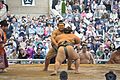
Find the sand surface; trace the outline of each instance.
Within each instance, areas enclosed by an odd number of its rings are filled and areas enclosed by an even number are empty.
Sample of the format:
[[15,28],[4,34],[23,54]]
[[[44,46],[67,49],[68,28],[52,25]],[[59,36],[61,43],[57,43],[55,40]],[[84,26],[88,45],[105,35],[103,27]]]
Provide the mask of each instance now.
[[[51,64],[49,67],[49,69],[46,73],[46,71],[42,71],[44,66],[43,64],[28,64],[22,65],[24,64],[20,65],[22,64],[11,64],[13,65],[8,65],[10,66],[6,69],[9,70],[5,73],[0,73],[0,80],[60,80],[59,77],[59,75],[60,71],[64,71],[63,70],[68,72],[69,79],[67,80],[105,80],[105,73],[110,72],[108,71],[113,70],[117,76],[117,80],[120,80],[120,65],[118,64],[115,65],[114,63],[114,65],[110,64],[93,64],[95,65],[91,64],[80,64],[80,74],[74,74],[74,70],[67,70],[67,65],[65,64],[63,64],[59,70],[59,71],[58,75],[54,76],[50,76],[50,73],[54,71],[54,65]],[[74,68],[74,65],[71,66]]]

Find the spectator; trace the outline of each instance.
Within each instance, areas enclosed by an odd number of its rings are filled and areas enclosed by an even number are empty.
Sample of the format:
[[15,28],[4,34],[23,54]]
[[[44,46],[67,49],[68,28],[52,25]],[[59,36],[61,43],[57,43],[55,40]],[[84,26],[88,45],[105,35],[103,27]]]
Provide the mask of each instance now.
[[60,80],[68,80],[68,73],[66,71],[62,71],[61,73],[60,71]]
[[97,48],[98,50],[99,44],[97,42],[97,40],[93,39],[95,40],[91,41],[90,49],[94,51],[96,54]]
[[[18,59],[27,59],[29,56],[24,49],[20,48],[19,51],[18,55]],[[21,61],[23,62],[19,61],[18,63],[23,64],[27,63],[25,62],[27,61]]]
[[[13,50],[9,56],[9,59],[18,59],[18,53],[17,55],[16,50]],[[17,61],[13,61],[10,63],[17,63]]]
[[33,24],[31,24],[29,30],[28,28],[29,32],[29,36],[31,39],[33,35],[34,36],[36,32],[36,29],[35,29]]
[[55,9],[56,4],[57,6],[58,1],[59,0],[52,0],[52,9]]
[[42,49],[38,48],[36,54],[34,55],[34,59],[45,59],[45,55],[46,54],[42,53]]
[[83,44],[82,49],[79,53],[80,59],[80,64],[95,64],[95,61],[92,54],[91,53],[87,51],[87,47],[88,46],[84,45]]
[[105,74],[106,80],[116,80],[117,78],[116,74],[112,71],[109,71],[109,72]]
[[[45,55],[42,51],[42,49],[38,48],[37,47],[37,51],[34,56],[34,59],[45,59]],[[38,62],[42,64],[44,62],[42,61]]]
[[[101,44],[97,50],[96,53],[97,59],[104,59],[103,54],[104,56],[104,46]],[[102,62],[97,62],[100,63]]]
[[110,49],[106,48],[105,48],[103,57],[105,58],[103,59],[109,59],[111,55]]
[[94,2],[91,4],[91,9],[94,14],[96,7],[97,9],[97,5],[96,1],[92,1]]
[[2,0],[2,4],[4,4],[6,8],[6,12],[8,12],[9,9],[7,8],[9,8],[7,4],[3,1]]
[[29,59],[31,59],[35,56],[33,56],[35,53],[34,48],[30,46],[28,46],[28,49],[27,47],[26,51],[29,56]]
[[18,59],[27,59],[29,56],[24,49],[20,48],[19,50]]

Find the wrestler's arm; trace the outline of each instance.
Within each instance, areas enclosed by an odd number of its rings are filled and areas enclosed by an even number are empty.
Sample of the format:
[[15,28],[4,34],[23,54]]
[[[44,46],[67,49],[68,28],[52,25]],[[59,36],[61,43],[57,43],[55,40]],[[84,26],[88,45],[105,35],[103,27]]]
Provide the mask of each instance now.
[[55,37],[57,36],[55,31],[54,31],[51,36],[51,41],[53,45],[58,46],[57,41],[56,43]]
[[79,58],[81,59],[81,52],[77,53],[79,54]]
[[95,59],[94,59],[92,54],[90,52],[90,58],[91,64],[95,64]]
[[80,38],[75,35],[74,36],[75,44],[79,44],[80,42]]

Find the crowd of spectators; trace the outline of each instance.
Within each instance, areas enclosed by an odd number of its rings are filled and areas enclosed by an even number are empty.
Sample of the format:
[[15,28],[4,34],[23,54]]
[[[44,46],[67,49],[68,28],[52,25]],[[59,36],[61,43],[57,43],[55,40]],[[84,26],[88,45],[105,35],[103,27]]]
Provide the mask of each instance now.
[[[109,59],[112,53],[120,44],[120,1],[114,0],[113,1],[113,2],[109,0],[87,0],[87,4],[85,1],[80,0],[71,1],[73,0],[66,0],[66,12],[63,18],[64,23],[68,23],[70,28],[71,26],[75,34],[81,38],[81,41],[85,41],[87,44],[87,46],[90,51],[94,56],[95,59]],[[7,32],[7,39],[8,37],[7,43],[12,43],[14,44],[6,47],[5,47],[8,59],[45,59],[45,57],[48,51],[51,46],[51,42],[50,38],[52,31],[56,29],[57,28],[57,24],[60,19],[60,17],[58,16],[53,16],[51,13],[49,16],[43,15],[41,15],[38,17],[27,15],[21,17],[21,16],[10,14],[10,12],[8,11],[6,20],[7,20],[9,24],[9,28]],[[59,13],[61,9],[57,9],[60,7],[56,7],[56,8]],[[55,6],[59,6],[59,1],[58,4]]]
[[[108,0],[67,0],[66,3],[66,13],[63,15],[65,19],[65,23],[69,23],[70,27],[74,30],[74,33],[80,37],[82,41],[84,41],[86,42],[89,49],[91,53],[93,53],[95,59],[109,59],[113,51],[119,46],[120,46],[120,1],[116,0],[112,1]],[[58,3],[56,6],[56,10],[61,14],[62,10],[59,6],[61,6],[61,2],[59,0]],[[62,3],[66,1],[64,0],[63,1]]]

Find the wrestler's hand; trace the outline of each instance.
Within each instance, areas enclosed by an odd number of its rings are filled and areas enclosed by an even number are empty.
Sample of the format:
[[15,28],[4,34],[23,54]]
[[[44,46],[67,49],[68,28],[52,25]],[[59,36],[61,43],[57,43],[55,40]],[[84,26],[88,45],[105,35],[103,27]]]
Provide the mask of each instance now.
[[0,37],[0,48],[3,48],[4,46],[4,42]]
[[75,44],[75,40],[73,39],[72,39],[69,41],[73,44]]
[[58,47],[58,44],[55,44],[56,47]]

